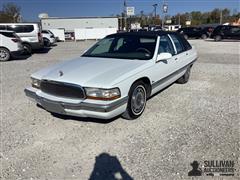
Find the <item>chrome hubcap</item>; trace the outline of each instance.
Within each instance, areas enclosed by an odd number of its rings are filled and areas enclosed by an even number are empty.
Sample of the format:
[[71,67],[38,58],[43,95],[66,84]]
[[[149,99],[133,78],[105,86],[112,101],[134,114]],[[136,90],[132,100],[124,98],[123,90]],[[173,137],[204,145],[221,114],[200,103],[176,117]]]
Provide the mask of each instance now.
[[131,102],[131,107],[134,114],[137,115],[141,114],[144,109],[146,101],[146,93],[145,88],[141,85],[140,85],[136,87],[132,95]]
[[0,50],[0,57],[1,59],[5,59],[8,55],[6,51],[4,50]]

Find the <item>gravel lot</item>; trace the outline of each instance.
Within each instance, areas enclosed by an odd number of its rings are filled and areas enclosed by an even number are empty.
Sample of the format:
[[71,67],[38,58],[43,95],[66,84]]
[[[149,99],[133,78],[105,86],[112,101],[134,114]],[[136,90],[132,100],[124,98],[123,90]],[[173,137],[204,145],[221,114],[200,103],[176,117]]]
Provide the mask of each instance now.
[[[174,84],[149,100],[144,114],[138,119],[134,121],[130,121],[119,118],[109,122],[91,119],[64,117],[56,117],[40,108],[26,98],[23,89],[30,84],[30,74],[44,67],[79,56],[94,41],[59,43],[47,53],[37,53],[26,59],[0,63],[1,69],[1,149],[1,167],[2,171],[0,179],[78,179],[82,180],[97,177],[97,172],[100,172],[99,176],[110,180],[109,172],[114,172],[117,180],[122,175],[123,179],[161,179],[165,180],[180,179],[190,179],[187,175],[191,168],[190,163],[196,160],[202,164],[204,160],[234,160],[236,169],[235,177],[225,179],[239,179],[239,173],[240,153],[239,122],[239,99],[240,71],[239,67],[240,57],[240,42],[218,42],[198,40],[192,40],[191,42],[197,49],[200,57],[193,67],[190,82],[184,85]],[[202,179],[207,179],[205,175]]]

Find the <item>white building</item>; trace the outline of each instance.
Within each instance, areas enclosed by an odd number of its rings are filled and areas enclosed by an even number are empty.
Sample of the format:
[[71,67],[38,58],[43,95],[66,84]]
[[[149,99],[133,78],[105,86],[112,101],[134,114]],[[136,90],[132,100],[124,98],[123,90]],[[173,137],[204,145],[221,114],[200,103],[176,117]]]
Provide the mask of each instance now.
[[43,17],[41,13],[40,19],[41,17],[41,23],[42,29],[47,30],[51,30],[55,36],[59,38],[59,40],[65,41],[66,37],[68,39],[82,40],[91,39],[100,39],[110,34],[116,33],[118,29],[118,18],[116,17],[78,17],[68,18],[50,17],[49,18],[47,14]]
[[48,17],[46,18],[42,18],[41,21],[42,29],[64,29],[66,33],[67,32],[74,32],[75,29],[84,29],[103,28],[114,28],[118,29],[118,18],[116,17],[80,17],[66,18],[52,17]]

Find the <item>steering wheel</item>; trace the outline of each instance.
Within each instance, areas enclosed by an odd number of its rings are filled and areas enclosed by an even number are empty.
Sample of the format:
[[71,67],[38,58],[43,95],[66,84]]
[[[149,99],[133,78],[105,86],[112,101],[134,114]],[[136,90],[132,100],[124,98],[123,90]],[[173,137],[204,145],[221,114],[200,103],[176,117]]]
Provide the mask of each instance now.
[[143,51],[150,55],[151,55],[151,53],[148,49],[144,48],[139,48],[135,50],[138,52],[143,52]]

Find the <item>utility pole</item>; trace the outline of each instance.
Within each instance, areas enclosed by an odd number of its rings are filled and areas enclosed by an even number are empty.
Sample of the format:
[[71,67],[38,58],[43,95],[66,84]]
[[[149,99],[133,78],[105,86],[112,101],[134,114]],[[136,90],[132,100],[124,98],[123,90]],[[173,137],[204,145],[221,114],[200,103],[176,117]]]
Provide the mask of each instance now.
[[153,4],[154,10],[154,25],[156,25],[156,18],[157,14],[156,13],[156,9],[158,5],[159,4]]
[[220,9],[220,24],[222,24],[222,15],[223,17],[222,13],[222,9]]
[[180,20],[181,16],[180,18],[180,14],[179,14],[178,18],[178,22],[179,26],[181,22]]
[[127,29],[127,11],[126,8],[127,10],[127,5],[126,0],[124,0],[124,26],[126,31]]
[[153,4],[154,10],[154,15],[156,19],[156,9],[158,5],[159,4]]

